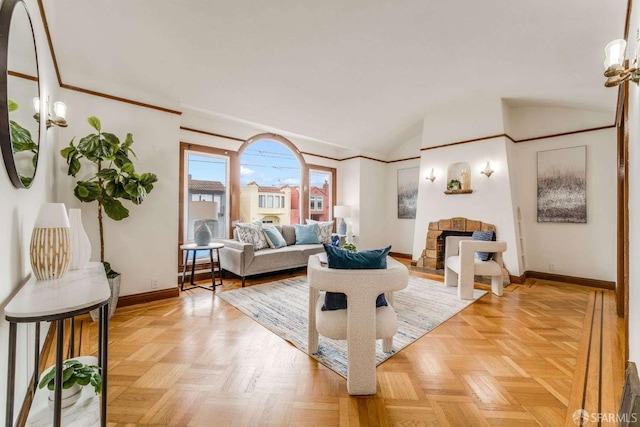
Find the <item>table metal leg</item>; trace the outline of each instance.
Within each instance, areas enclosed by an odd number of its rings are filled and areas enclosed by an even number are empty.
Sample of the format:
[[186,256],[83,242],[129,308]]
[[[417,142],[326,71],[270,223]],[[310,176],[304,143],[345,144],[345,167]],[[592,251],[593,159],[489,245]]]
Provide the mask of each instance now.
[[39,373],[40,351],[39,343],[40,339],[40,322],[35,322],[35,337],[34,360],[34,378],[33,391],[34,395],[35,395],[39,381]]
[[70,340],[69,338],[70,346],[70,358],[76,357],[75,356],[75,320],[73,316],[70,319]]
[[99,328],[100,332],[99,343],[99,359],[100,357],[99,365],[101,369],[102,381],[101,408],[101,427],[106,427],[107,413],[107,400],[108,366],[108,304],[104,304],[100,309],[100,323]]
[[8,359],[7,382],[6,411],[5,412],[6,417],[5,424],[8,427],[13,426],[14,392],[15,394],[15,376],[16,354],[16,347],[17,327],[17,323],[9,322],[9,352]]
[[64,335],[64,319],[56,320],[56,333],[57,337],[56,342],[56,363],[55,367],[54,410],[53,427],[61,427],[61,412],[62,390],[63,357]]
[[192,288],[194,285],[193,281],[194,281],[195,270],[196,258],[196,250],[193,250],[191,271],[190,284]]
[[181,291],[185,290],[184,289],[184,284],[186,272],[188,257],[188,255],[189,251],[187,250],[186,249],[183,264],[183,268],[181,286]]

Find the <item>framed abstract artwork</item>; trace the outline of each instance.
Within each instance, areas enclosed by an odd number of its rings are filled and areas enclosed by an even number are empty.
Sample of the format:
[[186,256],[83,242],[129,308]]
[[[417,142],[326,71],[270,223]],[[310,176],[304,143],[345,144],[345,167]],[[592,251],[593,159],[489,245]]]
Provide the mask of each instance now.
[[586,155],[586,145],[574,147],[537,152],[537,222],[574,223],[587,223]]
[[415,219],[416,213],[419,178],[419,167],[414,168],[398,169],[397,176],[398,218],[401,219]]

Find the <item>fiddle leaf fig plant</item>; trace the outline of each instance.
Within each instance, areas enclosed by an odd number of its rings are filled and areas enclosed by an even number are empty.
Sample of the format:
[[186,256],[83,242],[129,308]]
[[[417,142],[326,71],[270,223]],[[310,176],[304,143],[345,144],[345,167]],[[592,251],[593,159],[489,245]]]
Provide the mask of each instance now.
[[[32,162],[34,170],[36,169],[38,158],[38,145],[33,140],[30,132],[14,120],[9,120],[10,129],[10,133],[13,153],[28,152],[32,152]],[[22,183],[25,187],[29,187],[33,179],[33,176],[28,176],[20,175],[19,177]],[[17,103],[11,100],[8,100],[8,111],[11,112],[15,111],[20,107]]]
[[66,160],[68,167],[68,175],[75,177],[81,171],[83,161],[93,165],[95,173],[87,179],[77,181],[74,190],[74,195],[82,202],[88,203],[97,201],[98,206],[97,213],[99,226],[101,254],[99,258],[112,278],[118,275],[104,261],[104,245],[103,212],[111,219],[119,221],[129,216],[129,210],[121,202],[125,200],[137,205],[141,204],[152,190],[154,184],[158,179],[154,173],[137,173],[130,156],[137,159],[135,152],[131,148],[134,143],[132,133],[128,133],[122,143],[116,135],[102,131],[101,123],[98,118],[92,116],[87,119],[88,123],[98,133],[92,133],[80,139],[76,146],[74,142],[75,138],[60,153]]

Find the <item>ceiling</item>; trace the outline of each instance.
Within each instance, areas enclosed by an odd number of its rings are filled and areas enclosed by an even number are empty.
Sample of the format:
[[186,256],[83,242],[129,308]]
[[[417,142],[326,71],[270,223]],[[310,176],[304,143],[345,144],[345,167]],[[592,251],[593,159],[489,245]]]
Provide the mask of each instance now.
[[603,47],[612,39],[623,37],[627,0],[447,0],[338,0],[243,0],[223,1],[201,0],[140,0],[125,2],[114,0],[43,0],[62,81],[66,84],[177,110],[193,109],[252,122],[357,150],[386,153],[422,123],[423,118],[443,105],[479,98],[509,99],[512,104],[564,105],[611,114],[613,124],[617,90],[603,88]]

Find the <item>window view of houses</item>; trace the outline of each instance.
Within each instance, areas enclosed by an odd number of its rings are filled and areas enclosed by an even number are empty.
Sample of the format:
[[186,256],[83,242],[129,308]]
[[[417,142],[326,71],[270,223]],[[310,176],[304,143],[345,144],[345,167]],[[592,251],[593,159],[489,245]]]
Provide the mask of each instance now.
[[[265,224],[279,225],[303,223],[301,204],[308,203],[309,218],[318,221],[326,221],[331,220],[333,202],[332,197],[332,174],[328,171],[311,169],[309,173],[309,201],[303,202],[301,195],[301,177],[302,169],[297,158],[288,147],[273,141],[263,140],[254,143],[242,152],[240,159],[240,221],[247,222],[258,220]],[[187,155],[187,210],[187,221],[185,221],[185,232],[186,240],[192,240],[195,221],[200,219],[217,220],[217,227],[213,234],[217,238],[225,238],[229,227],[230,201],[229,196],[228,157],[190,151]]]

